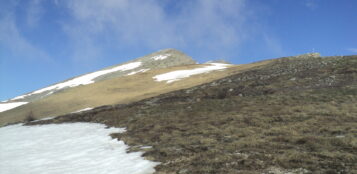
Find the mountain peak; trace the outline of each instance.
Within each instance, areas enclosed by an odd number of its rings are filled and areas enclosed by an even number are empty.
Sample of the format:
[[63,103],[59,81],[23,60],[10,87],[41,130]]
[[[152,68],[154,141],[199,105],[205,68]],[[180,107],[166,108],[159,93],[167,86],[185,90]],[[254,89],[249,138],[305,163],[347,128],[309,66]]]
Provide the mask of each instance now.
[[295,57],[302,58],[307,57],[311,57],[316,58],[317,57],[321,57],[320,53],[316,52],[312,52],[314,53],[308,53],[295,56]]
[[185,54],[183,52],[173,48],[165,48],[167,49],[162,49],[156,52],[153,53],[168,53],[177,52]]
[[[124,76],[133,75],[137,73],[144,72],[149,70],[165,68],[176,66],[188,65],[197,63],[193,59],[182,52],[174,49],[164,49],[139,58],[133,60],[128,62],[108,67],[95,72],[89,73],[69,79],[53,85],[22,95],[9,100],[9,102],[15,101],[18,102],[31,102],[65,89],[82,85],[86,85],[100,81],[119,77]],[[8,102],[7,100],[2,102]]]
[[[165,62],[170,64],[166,64],[166,66],[169,66],[173,63],[169,63],[173,61],[174,61],[174,64],[178,64],[173,66],[178,66],[188,64],[195,64],[196,62],[191,57],[180,51],[172,48],[168,48],[168,49],[159,50],[159,51],[152,53],[134,60],[132,61],[139,61],[137,60],[144,61],[150,61],[154,62],[158,60],[162,60],[169,59],[170,61]],[[163,67],[161,68],[165,68],[167,67]]]

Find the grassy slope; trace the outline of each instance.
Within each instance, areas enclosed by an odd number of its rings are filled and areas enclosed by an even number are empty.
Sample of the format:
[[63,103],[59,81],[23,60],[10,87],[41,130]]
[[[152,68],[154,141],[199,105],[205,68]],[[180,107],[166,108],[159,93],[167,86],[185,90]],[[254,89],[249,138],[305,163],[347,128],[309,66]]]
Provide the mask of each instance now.
[[163,163],[156,167],[158,173],[233,173],[282,173],[286,172],[299,173],[357,173],[357,94],[357,56],[350,57],[312,58],[303,58],[297,59],[287,58],[275,60],[270,64],[250,69],[219,80],[198,86],[165,94],[130,104],[102,107],[86,113],[65,115],[52,120],[38,122],[35,124],[50,123],[73,122],[79,121],[104,123],[109,126],[126,127],[128,132],[122,134],[112,134],[113,137],[121,139],[131,146],[133,151],[140,150],[140,145],[151,145],[153,149],[146,149],[145,157]]
[[176,83],[166,84],[166,82],[156,82],[152,77],[159,74],[176,70],[191,69],[201,67],[206,65],[190,65],[174,67],[157,70],[152,70],[147,72],[129,76],[120,77],[91,84],[68,89],[39,100],[2,113],[0,113],[0,125],[7,123],[22,121],[31,111],[36,118],[43,118],[51,116],[55,116],[76,111],[88,107],[95,107],[103,105],[107,105],[128,103],[140,100],[183,88],[187,88],[212,81],[238,72],[256,66],[267,63],[269,61],[254,64],[234,66],[223,71],[213,71],[210,73],[192,76]]

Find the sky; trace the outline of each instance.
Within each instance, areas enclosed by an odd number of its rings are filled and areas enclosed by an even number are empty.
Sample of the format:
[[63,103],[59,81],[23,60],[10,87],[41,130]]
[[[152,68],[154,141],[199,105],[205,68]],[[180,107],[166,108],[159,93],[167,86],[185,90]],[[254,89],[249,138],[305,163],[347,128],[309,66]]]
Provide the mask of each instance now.
[[357,55],[357,0],[351,0],[88,0],[84,1],[74,0],[0,0],[0,101],[18,96],[85,73],[92,72],[113,65],[123,63],[132,59],[166,48],[174,48],[182,51],[201,63],[211,60],[222,59],[235,64],[241,64],[273,58],[296,55],[311,52],[318,52],[324,56],[347,55]]

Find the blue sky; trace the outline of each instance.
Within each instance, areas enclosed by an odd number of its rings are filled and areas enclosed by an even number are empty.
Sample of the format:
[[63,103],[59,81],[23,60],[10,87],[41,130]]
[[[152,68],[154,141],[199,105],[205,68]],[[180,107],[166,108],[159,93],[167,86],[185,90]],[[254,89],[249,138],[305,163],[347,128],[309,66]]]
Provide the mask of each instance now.
[[0,5],[0,100],[11,98],[87,72],[95,71],[108,66],[125,62],[134,58],[165,48],[176,48],[188,54],[198,61],[203,62],[214,59],[223,59],[236,64],[248,63],[265,59],[306,53],[314,51],[319,52],[324,56],[357,54],[357,1],[353,0],[88,0],[84,1],[74,0],[1,0]]

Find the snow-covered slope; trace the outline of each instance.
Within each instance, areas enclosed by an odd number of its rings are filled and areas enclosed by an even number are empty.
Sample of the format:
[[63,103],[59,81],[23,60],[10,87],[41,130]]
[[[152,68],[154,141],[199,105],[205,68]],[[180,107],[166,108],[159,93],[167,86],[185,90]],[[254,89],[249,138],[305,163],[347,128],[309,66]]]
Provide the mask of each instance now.
[[50,91],[49,94],[51,94],[56,91],[66,88],[73,87],[81,85],[85,85],[89,84],[94,83],[96,78],[100,76],[103,76],[107,74],[119,71],[125,72],[139,67],[142,65],[142,62],[133,62],[121,65],[111,68],[91,73],[83,75],[73,79],[44,88],[35,91],[28,94],[19,96],[12,99],[12,100],[23,99],[26,97],[37,94],[43,93],[49,91]]
[[96,174],[100,173],[111,174],[149,174],[155,172],[154,168],[158,163],[146,160],[142,156],[142,152],[126,153],[128,146],[123,142],[112,139],[109,135],[111,133],[121,133],[125,129],[113,128],[105,129],[105,125],[90,123],[74,123],[70,124],[59,124],[36,126],[23,126],[19,124],[0,128],[0,174],[62,174],[66,173],[85,174]]
[[27,104],[27,102],[10,102],[6,103],[0,103],[0,112],[4,112],[4,111],[12,109],[18,107],[22,105]]
[[204,64],[198,64],[188,56],[178,51],[171,49],[167,49],[131,61],[123,64],[114,66],[98,71],[73,78],[69,80],[58,83],[15,98],[5,102],[0,102],[0,126],[11,123],[20,122],[26,119],[29,114],[33,115],[36,119],[40,119],[57,116],[70,113],[75,113],[85,108],[94,108],[105,105],[123,104],[140,100],[172,91],[195,86],[204,83],[227,76],[236,71],[240,71],[241,65],[238,70],[234,65],[218,63]]
[[156,81],[165,81],[168,83],[172,83],[172,82],[180,80],[184,78],[190,77],[190,76],[199,74],[206,73],[216,70],[220,70],[225,69],[229,66],[231,65],[227,64],[217,63],[212,63],[209,65],[204,67],[187,70],[179,70],[166,73],[157,75],[153,77]]
[[72,88],[81,85],[86,85],[101,81],[118,77],[122,76],[131,75],[138,73],[143,72],[154,69],[166,68],[168,67],[186,65],[196,63],[190,57],[179,51],[172,49],[165,49],[136,59],[123,64],[112,66],[99,71],[93,72],[64,81],[41,89],[25,94],[3,102],[1,103],[14,102],[31,102],[48,96],[57,92],[68,88]]

